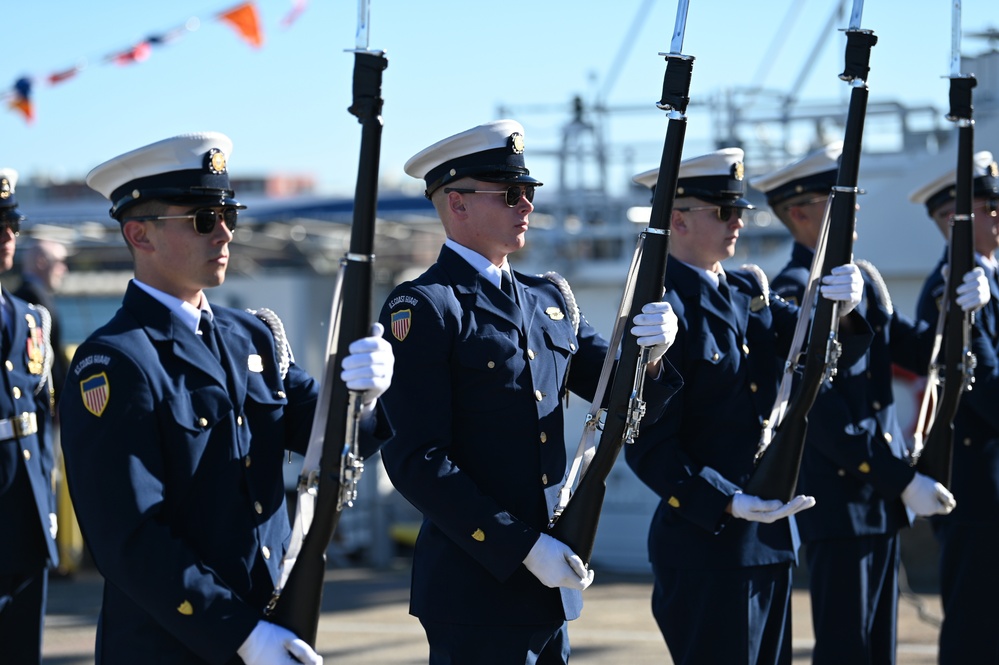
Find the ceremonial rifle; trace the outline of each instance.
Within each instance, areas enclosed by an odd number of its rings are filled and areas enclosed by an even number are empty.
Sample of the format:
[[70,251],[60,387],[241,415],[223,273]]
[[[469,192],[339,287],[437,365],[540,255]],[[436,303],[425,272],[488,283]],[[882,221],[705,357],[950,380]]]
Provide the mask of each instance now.
[[[974,195],[973,164],[974,142],[973,138],[972,89],[977,85],[974,75],[962,75],[960,68],[961,0],[954,0],[952,4],[952,45],[948,120],[955,122],[958,128],[958,147],[955,198],[955,213],[949,223],[948,269],[945,284],[944,308],[938,321],[937,335],[915,436],[917,470],[950,488],[954,432],[953,423],[963,392],[971,388],[976,360],[970,349],[973,313],[964,311],[957,303],[957,289],[964,275],[974,267],[973,199]],[[943,368],[939,362],[939,353],[942,342],[943,346]]]
[[[590,562],[608,477],[624,443],[631,443],[637,435],[640,421],[645,411],[642,390],[648,353],[642,350],[633,335],[623,335],[620,354],[606,408],[606,413],[595,454],[581,476],[578,486],[560,514],[555,515],[549,527],[550,534],[569,546],[586,564]],[[668,125],[657,182],[654,192],[649,226],[643,234],[636,277],[626,286],[618,321],[627,312],[625,322],[632,321],[646,303],[661,301],[669,246],[670,218],[674,202],[686,125],[685,111],[688,103],[693,57],[681,54],[689,0],[679,0],[670,53],[660,53],[667,63],[659,109],[667,111]],[[607,353],[612,361],[618,352],[613,343]],[[597,422],[590,422],[589,427],[602,427]]]
[[326,365],[311,434],[310,451],[321,450],[321,463],[316,467],[307,454],[299,484],[299,507],[295,522],[306,532],[296,556],[285,557],[284,584],[277,588],[268,609],[269,620],[290,630],[314,647],[316,642],[326,564],[325,554],[344,508],[352,505],[363,464],[357,452],[362,394],[347,389],[339,374],[339,362],[349,354],[350,343],[369,334],[373,251],[382,124],[381,80],[388,63],[383,51],[368,51],[369,0],[359,0],[358,26],[353,77],[353,102],[349,110],[363,126],[349,250],[340,263],[340,275],[333,301]]
[[[834,374],[841,348],[838,339],[839,303],[817,297],[811,319],[803,370],[785,410],[782,404],[780,422],[771,422],[766,430],[756,459],[757,465],[744,489],[747,494],[787,502],[794,496],[807,432],[807,417],[823,382]],[[868,96],[866,80],[869,70],[870,50],[878,42],[874,32],[860,28],[864,0],[854,0],[849,27],[846,31],[845,69],[840,78],[852,86],[841,160],[827,210],[827,220],[813,262],[821,261],[821,276],[829,275],[833,268],[852,261],[859,164]],[[789,357],[786,366],[787,379],[797,367],[798,358]],[[809,317],[809,309],[803,306],[798,317]],[[808,287],[818,290],[818,279]]]

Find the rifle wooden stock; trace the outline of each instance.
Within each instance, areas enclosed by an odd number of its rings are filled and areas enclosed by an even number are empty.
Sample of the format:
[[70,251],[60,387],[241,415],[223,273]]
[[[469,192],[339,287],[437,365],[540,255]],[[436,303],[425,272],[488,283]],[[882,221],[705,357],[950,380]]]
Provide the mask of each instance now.
[[[595,454],[567,505],[550,530],[550,535],[565,543],[588,565],[591,558],[606,488],[606,481],[622,448],[627,425],[628,409],[641,350],[634,336],[627,334],[623,338],[621,352],[611,386],[604,425]],[[687,104],[693,58],[668,57],[661,106],[675,109],[670,115],[650,217],[649,228],[655,231],[646,234],[627,321],[632,321],[644,305],[661,300],[669,248],[670,218],[674,202],[686,126],[685,109]],[[616,354],[617,349],[609,349],[608,353]]]
[[314,517],[294,566],[270,616],[269,620],[290,630],[314,647],[316,642],[326,564],[325,555],[339,520],[340,512],[337,508],[340,480],[340,462],[348,419],[349,390],[339,377],[338,360],[349,355],[348,347],[354,341],[368,335],[371,318],[371,281],[382,121],[381,77],[387,63],[383,53],[356,51],[353,84],[353,103],[349,110],[363,126],[349,252],[343,265],[342,297],[336,319],[339,328],[334,333],[336,352],[328,358],[326,380],[334,381],[329,404],[317,404],[316,409],[329,409],[324,436],[319,486]]
[[[817,397],[820,387],[836,357],[830,350],[830,345],[837,345],[833,302],[818,296],[811,321],[802,375],[796,384],[783,419],[776,430],[773,439],[764,451],[744,490],[747,494],[788,502],[795,494],[808,425],[807,416]],[[831,206],[826,248],[822,260],[821,276],[829,275],[833,268],[852,261],[859,167],[869,88],[864,84],[852,88],[844,139],[844,145]],[[866,75],[870,49],[877,41],[873,34],[865,32],[848,32],[847,73]],[[861,48],[866,48],[867,60],[860,62]],[[798,316],[808,316],[808,312],[801,311]]]
[[974,234],[972,212],[974,193],[973,158],[974,151],[973,126],[971,119],[971,89],[976,85],[973,77],[951,78],[951,119],[966,120],[959,127],[956,182],[955,213],[951,221],[948,253],[947,310],[939,315],[945,316],[944,331],[944,347],[943,390],[935,409],[934,416],[916,464],[917,470],[950,488],[954,430],[953,424],[962,394],[969,385],[970,377],[969,349],[971,318],[957,303],[957,288],[965,274],[974,267]]

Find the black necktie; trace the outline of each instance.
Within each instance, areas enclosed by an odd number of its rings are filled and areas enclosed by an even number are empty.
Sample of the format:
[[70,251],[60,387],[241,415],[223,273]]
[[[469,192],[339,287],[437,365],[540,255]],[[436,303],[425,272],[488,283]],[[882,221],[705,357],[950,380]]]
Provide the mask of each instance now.
[[507,296],[516,301],[514,288],[511,275],[506,271],[501,271],[502,276],[501,283],[501,287],[503,291]]
[[221,363],[221,357],[215,335],[215,329],[213,319],[206,310],[202,310],[201,315],[201,319],[199,325],[199,330],[202,340],[216,359]]

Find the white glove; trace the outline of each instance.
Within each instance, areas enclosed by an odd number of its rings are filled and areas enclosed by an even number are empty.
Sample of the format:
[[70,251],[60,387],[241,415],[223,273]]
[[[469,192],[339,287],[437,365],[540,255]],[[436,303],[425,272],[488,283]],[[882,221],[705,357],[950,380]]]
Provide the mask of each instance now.
[[580,590],[584,590],[593,582],[594,570],[588,570],[579,556],[574,553],[569,547],[560,541],[546,534],[542,534],[522,563],[546,586],[551,588],[562,587]]
[[237,651],[246,665],[291,665],[297,663],[308,665],[322,665],[323,659],[304,641],[288,630],[275,624],[260,620]]
[[654,363],[660,359],[674,342],[678,329],[678,321],[676,316],[668,302],[654,302],[644,305],[640,313],[634,317],[631,333],[636,336],[639,346],[650,347],[649,362]]
[[956,289],[957,297],[956,302],[965,312],[978,310],[989,302],[991,296],[988,281],[981,267],[976,267],[965,274],[961,284]]
[[365,392],[362,399],[363,404],[370,405],[389,388],[393,374],[394,356],[390,343],[383,338],[384,328],[380,323],[374,323],[371,328],[371,336],[359,339],[349,345],[350,356],[343,358],[341,378],[350,390]]
[[806,509],[810,508],[815,505],[815,497],[799,495],[787,503],[776,500],[766,500],[758,497],[738,492],[732,497],[731,511],[733,516],[745,520],[766,523],[772,523]]
[[936,514],[945,515],[950,513],[956,506],[956,501],[951,493],[942,484],[923,474],[917,472],[914,477],[902,492],[901,498],[905,505],[919,516],[927,516]]
[[832,268],[830,274],[822,278],[820,290],[821,295],[827,299],[840,302],[839,316],[845,316],[851,312],[860,304],[863,293],[863,279],[859,268],[853,262]]

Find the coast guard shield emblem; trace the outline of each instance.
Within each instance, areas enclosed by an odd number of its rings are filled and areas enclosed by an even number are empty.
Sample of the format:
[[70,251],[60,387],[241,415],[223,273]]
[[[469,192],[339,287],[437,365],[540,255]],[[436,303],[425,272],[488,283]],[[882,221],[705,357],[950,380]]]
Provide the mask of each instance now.
[[98,417],[101,416],[108,402],[109,394],[109,383],[106,373],[102,373],[89,377],[83,380],[80,385],[84,406],[89,412]]
[[406,309],[391,313],[391,327],[393,335],[398,341],[403,341],[407,336],[411,328],[412,316],[412,310]]

